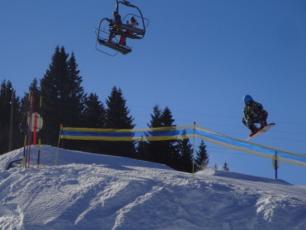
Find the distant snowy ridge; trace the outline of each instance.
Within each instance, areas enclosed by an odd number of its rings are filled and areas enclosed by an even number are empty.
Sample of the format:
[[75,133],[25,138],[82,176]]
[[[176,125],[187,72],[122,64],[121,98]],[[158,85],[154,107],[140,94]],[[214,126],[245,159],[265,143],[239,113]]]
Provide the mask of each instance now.
[[[29,169],[15,168],[8,170],[3,169],[9,162],[22,156],[22,148],[0,156],[0,229],[53,229],[140,229],[236,229],[305,229],[306,223],[306,187],[291,185],[287,183],[264,178],[217,171],[210,169],[194,174],[183,173],[171,170],[167,166],[125,158],[60,149],[45,145],[41,148],[43,167],[39,169],[35,166]],[[58,154],[58,166],[54,166],[55,154]],[[34,162],[36,148],[34,148],[33,158]]]

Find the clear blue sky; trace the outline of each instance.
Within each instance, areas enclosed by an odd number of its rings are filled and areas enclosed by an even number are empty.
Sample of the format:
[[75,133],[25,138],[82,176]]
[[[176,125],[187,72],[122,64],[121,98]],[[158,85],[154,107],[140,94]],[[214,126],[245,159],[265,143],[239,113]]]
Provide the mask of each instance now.
[[[241,123],[243,105],[242,99],[245,94],[250,94],[264,105],[269,112],[269,120],[278,123],[275,128],[253,141],[306,154],[306,0],[232,0],[197,0],[189,1],[135,0],[131,2],[140,7],[150,23],[146,36],[143,40],[128,42],[133,48],[133,52],[126,56],[110,57],[95,51],[95,31],[101,18],[111,16],[116,1],[106,0],[81,1],[69,0],[58,0],[48,1],[32,0],[22,1],[12,0],[0,2],[0,80],[6,79],[11,80],[19,96],[23,95],[34,77],[40,79],[47,69],[56,46],[64,46],[69,53],[74,52],[83,78],[83,86],[87,92],[96,92],[103,102],[110,93],[112,86],[119,86],[122,90],[137,127],[145,127],[149,120],[154,105],[169,106],[172,111],[177,124],[191,124],[194,120],[201,126],[239,138],[245,138],[249,133]],[[226,160],[232,170],[262,176],[273,177],[271,161],[224,149],[207,143],[211,158],[211,164],[222,165]],[[293,183],[306,184],[306,168],[302,168],[281,164],[279,174],[281,178]]]

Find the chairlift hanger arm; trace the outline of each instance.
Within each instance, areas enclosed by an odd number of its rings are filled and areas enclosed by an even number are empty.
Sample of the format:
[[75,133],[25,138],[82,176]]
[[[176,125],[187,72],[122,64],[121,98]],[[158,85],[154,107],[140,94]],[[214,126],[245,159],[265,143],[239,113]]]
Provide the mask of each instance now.
[[116,0],[116,9],[118,12],[119,8],[119,4],[121,4],[131,7],[136,7],[128,1],[124,0]]

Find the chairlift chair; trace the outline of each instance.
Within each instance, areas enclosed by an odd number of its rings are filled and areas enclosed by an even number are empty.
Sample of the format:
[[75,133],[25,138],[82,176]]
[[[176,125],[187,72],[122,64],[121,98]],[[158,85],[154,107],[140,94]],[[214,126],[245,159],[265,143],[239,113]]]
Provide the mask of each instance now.
[[[121,5],[127,7],[136,9],[137,14],[130,13],[124,17],[124,22],[127,18],[134,17],[140,19],[142,25],[137,27],[127,24],[129,23],[124,23],[116,24],[117,27],[114,31],[113,25],[114,23],[112,19],[106,18],[102,18],[100,21],[99,26],[97,30],[97,44],[104,46],[122,54],[127,54],[132,51],[131,47],[120,44],[114,41],[116,39],[110,39],[110,33],[114,33],[115,36],[124,36],[125,38],[136,39],[141,39],[145,36],[146,30],[146,25],[145,20],[148,25],[148,20],[144,18],[142,13],[140,9],[136,6],[125,0],[116,0],[116,11],[114,11],[119,13],[119,9]],[[114,56],[106,51],[100,50],[102,52]]]

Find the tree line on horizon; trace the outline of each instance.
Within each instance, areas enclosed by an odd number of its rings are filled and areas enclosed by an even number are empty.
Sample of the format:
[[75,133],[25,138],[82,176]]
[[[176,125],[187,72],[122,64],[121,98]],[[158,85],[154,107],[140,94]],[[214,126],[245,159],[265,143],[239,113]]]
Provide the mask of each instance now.
[[[29,91],[22,98],[18,97],[10,81],[5,80],[1,83],[0,92],[0,154],[6,153],[10,150],[24,146],[24,138],[28,131],[27,124],[27,117],[30,111],[29,92],[34,100],[32,104],[32,111],[37,112],[43,117],[44,123],[43,127],[39,133],[42,144],[46,144],[56,146],[58,143],[60,123],[67,127],[79,127],[125,129],[131,129],[135,128],[134,119],[131,115],[121,89],[114,86],[111,91],[104,104],[95,93],[86,94],[82,86],[82,79],[74,53],[67,54],[64,47],[56,47],[50,64],[41,80],[34,79],[29,87]],[[209,159],[205,144],[202,140],[195,154],[189,139],[169,141],[115,142],[99,141],[71,141],[66,140],[62,142],[62,147],[78,150],[127,157],[165,164],[177,170],[188,172],[198,171],[208,165]],[[154,105],[150,121],[148,125],[149,128],[160,127],[175,127],[175,120],[169,107],[161,108],[158,105]]]

